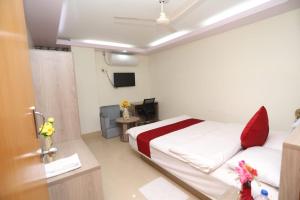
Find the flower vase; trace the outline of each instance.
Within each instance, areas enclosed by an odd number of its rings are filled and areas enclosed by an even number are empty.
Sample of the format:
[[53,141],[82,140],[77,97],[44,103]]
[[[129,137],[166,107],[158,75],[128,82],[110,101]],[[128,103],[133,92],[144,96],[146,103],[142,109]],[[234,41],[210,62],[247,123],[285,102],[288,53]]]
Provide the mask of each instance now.
[[249,181],[247,182],[242,185],[242,190],[240,192],[240,200],[254,200],[251,194],[251,182]]
[[51,149],[51,148],[53,144],[52,137],[48,136],[49,137],[44,137],[45,150],[47,150]]
[[130,118],[128,109],[126,108],[124,108],[123,112],[122,116],[123,114],[123,119],[126,120],[128,120]]
[[[43,148],[42,146],[43,151],[48,151],[52,148],[53,144],[53,141],[51,136],[46,136],[48,137],[44,137],[43,144]],[[53,161],[53,154],[45,154],[43,158],[44,163],[48,163]]]

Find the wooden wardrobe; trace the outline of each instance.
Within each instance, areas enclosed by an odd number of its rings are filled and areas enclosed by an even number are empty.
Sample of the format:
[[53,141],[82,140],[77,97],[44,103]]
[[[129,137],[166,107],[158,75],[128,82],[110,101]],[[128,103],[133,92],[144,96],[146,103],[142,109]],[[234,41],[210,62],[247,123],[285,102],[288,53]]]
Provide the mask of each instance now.
[[72,54],[71,52],[40,50],[31,50],[30,53],[34,88],[35,92],[36,110],[44,114],[45,117],[54,117],[56,130],[54,137],[54,146],[58,148],[56,159],[62,158],[77,153],[80,159],[82,165],[79,169],[47,179],[49,194],[51,200],[102,200],[103,198],[101,175],[101,168],[94,156],[81,138],[78,105],[77,98],[75,77]]
[[45,117],[54,117],[55,119],[56,132],[54,136],[54,143],[59,143],[80,138],[80,125],[78,108],[75,77],[72,56],[71,52],[56,51],[44,50],[30,50],[30,54],[32,70],[33,81],[35,93],[36,106],[36,110],[44,114]]

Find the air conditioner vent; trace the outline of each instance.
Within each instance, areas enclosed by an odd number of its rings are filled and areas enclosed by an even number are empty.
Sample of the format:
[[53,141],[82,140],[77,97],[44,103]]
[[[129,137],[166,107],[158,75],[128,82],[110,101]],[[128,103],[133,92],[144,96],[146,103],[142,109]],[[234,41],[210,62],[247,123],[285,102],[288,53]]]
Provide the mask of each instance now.
[[111,66],[134,66],[138,65],[139,61],[137,56],[136,55],[132,55],[119,53],[105,53],[105,55],[106,63]]

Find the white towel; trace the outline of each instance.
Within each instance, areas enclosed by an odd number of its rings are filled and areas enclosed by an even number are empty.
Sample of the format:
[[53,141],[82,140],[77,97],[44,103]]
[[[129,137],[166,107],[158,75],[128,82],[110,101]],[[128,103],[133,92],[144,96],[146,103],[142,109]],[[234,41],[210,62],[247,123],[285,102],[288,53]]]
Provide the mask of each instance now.
[[81,167],[81,163],[77,154],[78,153],[76,153],[71,156],[57,160],[47,164],[45,164],[46,177],[48,178],[56,176],[70,171]]
[[204,135],[189,142],[169,149],[169,151],[173,153],[178,156],[192,166],[202,171],[202,172],[209,173],[214,170],[225,162],[240,150],[240,135],[243,129],[243,125],[231,124],[227,124],[217,129],[212,131],[208,134]]

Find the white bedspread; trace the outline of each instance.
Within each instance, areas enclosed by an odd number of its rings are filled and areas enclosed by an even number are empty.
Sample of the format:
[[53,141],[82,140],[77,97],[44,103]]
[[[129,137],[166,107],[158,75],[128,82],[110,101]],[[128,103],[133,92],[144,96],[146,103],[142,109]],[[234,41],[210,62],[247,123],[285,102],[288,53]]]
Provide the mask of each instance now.
[[[198,137],[187,143],[168,149],[173,153],[179,156],[191,165],[206,173],[209,173],[217,168],[238,152],[241,148],[240,141],[240,136],[242,131],[244,127],[242,125],[234,124],[224,124],[210,131],[206,134],[202,134]],[[201,125],[198,129],[201,130]]]
[[149,124],[132,128],[127,130],[127,134],[130,134],[135,140],[139,134],[146,131],[153,129],[170,124],[185,120],[191,118],[190,116],[186,115],[182,115],[180,116],[164,120]]
[[[194,125],[186,129],[162,136],[150,142],[151,160],[193,188],[213,199],[221,199],[222,195],[230,188],[230,185],[239,188],[239,182],[235,180],[236,176],[233,170],[229,169],[226,162],[225,163],[210,173],[205,173],[201,171],[181,156],[171,152],[170,149],[176,150],[176,148],[183,150],[188,155],[197,153],[204,154],[205,157],[209,157],[209,154],[214,154],[218,159],[218,150],[231,152],[231,148],[226,147],[230,144],[236,145],[235,135],[241,127],[242,132],[243,125],[205,121],[196,126]],[[180,121],[190,118],[190,116],[185,115],[143,126],[136,127],[128,130],[130,135],[129,142],[133,149],[138,150],[136,141],[136,137],[142,132]],[[252,193],[254,197],[258,194],[262,188],[267,189],[272,200],[278,199],[278,190],[263,183],[259,186],[253,182],[253,186]],[[210,146],[203,141],[207,140],[213,140],[215,141],[214,145]],[[272,147],[273,143],[273,139],[269,137],[274,135],[270,132],[268,141]],[[199,145],[205,147],[206,151],[201,152],[201,146],[198,150]],[[283,140],[275,144],[281,148]],[[240,132],[237,138],[240,145]],[[202,126],[201,131],[197,126]],[[222,130],[218,134],[218,130]],[[201,140],[201,137],[206,139]],[[223,136],[229,136],[224,138]]]
[[[151,140],[150,145],[151,147],[187,163],[203,172],[208,173],[221,165],[240,150],[240,135],[244,127],[245,126],[239,124],[223,123],[211,121],[205,121],[200,123],[199,123],[163,136]],[[156,128],[191,118],[190,116],[185,115],[143,126],[132,128],[126,132],[134,139],[141,133]]]

